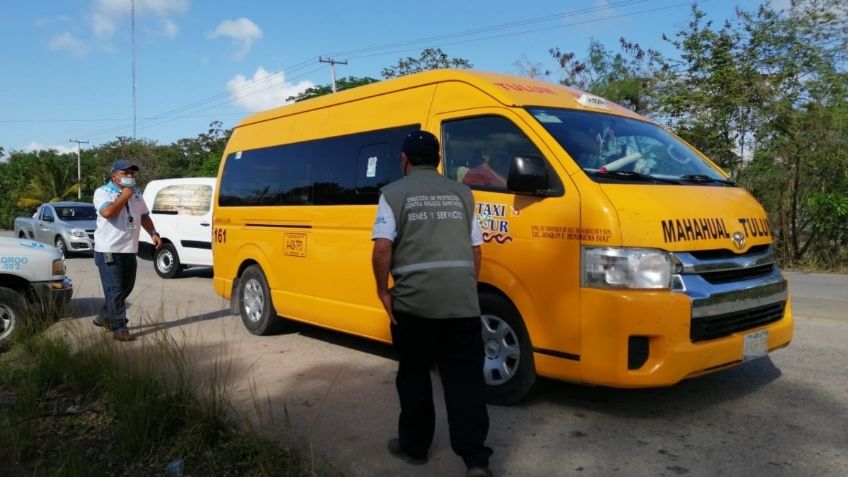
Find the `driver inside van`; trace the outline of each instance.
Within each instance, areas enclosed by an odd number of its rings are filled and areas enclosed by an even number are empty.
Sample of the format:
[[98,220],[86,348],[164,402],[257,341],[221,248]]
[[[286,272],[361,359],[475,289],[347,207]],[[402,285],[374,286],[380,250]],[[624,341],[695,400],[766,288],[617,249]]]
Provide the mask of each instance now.
[[509,151],[502,142],[488,142],[481,153],[482,163],[466,172],[462,178],[462,182],[467,185],[501,188],[506,188],[507,181],[506,177],[510,161]]

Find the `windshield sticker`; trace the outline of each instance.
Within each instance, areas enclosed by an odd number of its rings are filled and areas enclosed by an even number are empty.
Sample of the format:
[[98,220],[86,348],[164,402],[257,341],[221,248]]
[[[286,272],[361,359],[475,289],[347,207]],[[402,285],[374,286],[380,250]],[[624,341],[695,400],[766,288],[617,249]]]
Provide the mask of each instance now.
[[[731,235],[723,219],[719,218],[695,218],[691,219],[671,219],[661,221],[664,243],[687,241],[730,239]],[[756,237],[771,236],[770,228],[767,218],[739,218],[738,221],[746,237]]]
[[284,255],[299,257],[306,257],[307,249],[307,238],[306,234],[300,233],[284,233]]
[[368,158],[366,174],[366,177],[371,178],[375,177],[376,175],[378,156],[372,156]]
[[0,257],[0,269],[4,271],[9,271],[22,270],[28,262],[28,257],[12,256],[6,256],[4,257]]
[[505,204],[478,202],[476,214],[478,223],[482,231],[484,242],[489,243],[493,241],[499,244],[504,244],[513,240],[510,234],[509,225],[509,219],[507,216],[507,205]]

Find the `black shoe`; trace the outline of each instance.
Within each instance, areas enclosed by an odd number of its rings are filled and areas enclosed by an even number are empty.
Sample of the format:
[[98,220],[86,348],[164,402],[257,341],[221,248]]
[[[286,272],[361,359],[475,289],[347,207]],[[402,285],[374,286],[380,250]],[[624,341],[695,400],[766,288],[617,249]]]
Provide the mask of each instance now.
[[466,477],[493,477],[492,471],[487,467],[470,467],[466,473]]
[[393,456],[411,465],[424,465],[427,461],[426,457],[424,458],[417,458],[410,455],[404,451],[401,447],[399,439],[393,438],[387,442],[387,451]]

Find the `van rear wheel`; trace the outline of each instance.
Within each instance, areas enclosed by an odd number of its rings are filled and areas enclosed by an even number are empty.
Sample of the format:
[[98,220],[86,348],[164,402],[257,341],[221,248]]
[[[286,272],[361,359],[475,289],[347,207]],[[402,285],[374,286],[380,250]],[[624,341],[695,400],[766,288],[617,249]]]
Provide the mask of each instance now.
[[244,272],[239,281],[239,304],[240,314],[244,325],[250,332],[256,335],[269,335],[274,333],[282,327],[282,319],[276,313],[270,295],[270,290],[265,275],[259,265],[250,265]]
[[163,243],[161,247],[155,251],[154,258],[154,266],[155,270],[160,277],[167,279],[178,277],[181,273],[183,268],[180,261],[178,254],[174,245],[170,243]]
[[536,380],[536,374],[530,339],[519,313],[509,300],[497,294],[483,291],[480,295],[482,330],[485,354],[484,365],[484,374],[487,387],[486,392],[487,401],[493,404],[514,404],[527,396]]

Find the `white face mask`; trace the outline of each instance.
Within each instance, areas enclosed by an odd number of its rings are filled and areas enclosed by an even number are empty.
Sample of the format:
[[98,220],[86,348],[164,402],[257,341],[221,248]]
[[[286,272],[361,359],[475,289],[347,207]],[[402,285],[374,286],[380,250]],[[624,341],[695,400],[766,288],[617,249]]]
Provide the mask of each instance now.
[[135,178],[131,177],[122,177],[120,180],[120,185],[124,186],[131,187],[135,186],[136,184]]

